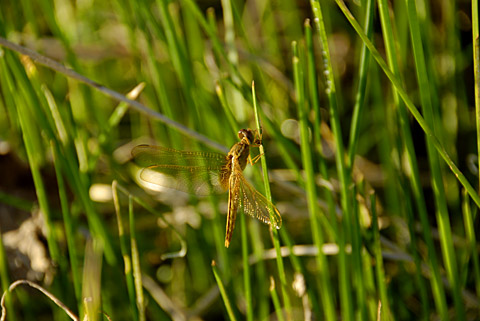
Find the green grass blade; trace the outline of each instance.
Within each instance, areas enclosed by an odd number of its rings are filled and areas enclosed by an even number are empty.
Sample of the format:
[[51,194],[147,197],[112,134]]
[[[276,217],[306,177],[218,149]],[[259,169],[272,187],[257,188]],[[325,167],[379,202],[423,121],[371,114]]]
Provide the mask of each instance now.
[[[475,106],[477,135],[477,150],[479,169],[480,167],[480,55],[479,20],[479,12],[478,0],[472,0],[472,33],[473,55],[474,81]],[[478,187],[480,191],[480,174],[479,177],[479,183]]]
[[137,242],[135,223],[135,219],[133,209],[133,200],[131,196],[129,196],[128,206],[129,212],[130,238],[130,242],[132,258],[132,265],[136,296],[136,300],[139,316],[139,321],[146,321],[145,308],[145,301],[143,291],[142,278],[142,274],[138,249]]
[[476,237],[475,229],[473,224],[474,220],[471,211],[468,195],[464,191],[463,208],[463,216],[468,246],[467,246],[469,250],[467,254],[471,256],[473,263],[473,271],[475,283],[475,286],[477,297],[480,297],[480,268],[479,255],[476,249],[477,244]]
[[250,266],[248,260],[248,248],[247,227],[245,221],[245,215],[240,215],[241,236],[242,244],[243,273],[244,287],[245,296],[246,312],[246,319],[250,321],[254,320],[253,313],[252,287],[251,285]]
[[[354,160],[359,138],[359,127],[365,104],[367,77],[370,60],[370,54],[363,42],[360,56],[358,85],[352,119],[350,132],[348,153],[349,167],[353,167]],[[368,38],[372,39],[373,28],[374,4],[374,0],[368,0],[365,6],[365,23],[364,30]]]
[[[285,308],[287,311],[287,316],[290,316],[291,311],[291,307],[290,298],[287,289],[287,284],[285,270],[283,260],[281,255],[280,248],[279,236],[278,231],[274,228],[272,228],[273,241],[276,253],[276,259],[279,276],[281,282],[281,286]],[[259,150],[261,157],[261,161],[265,191],[265,195],[268,200],[272,203],[272,198],[271,194],[268,174],[268,170],[264,148],[262,143],[261,145],[260,143]],[[253,103],[256,125],[259,132],[261,135],[261,126],[257,106],[255,90],[254,82],[252,82],[252,93]]]
[[372,226],[374,237],[374,252],[376,267],[375,266],[376,273],[377,285],[379,289],[379,299],[381,303],[381,320],[392,320],[392,316],[390,310],[390,306],[387,293],[386,284],[385,273],[383,265],[383,260],[380,242],[380,237],[378,223],[378,219],[376,211],[376,196],[372,193],[370,196],[370,202],[372,218]]
[[[446,315],[447,311],[446,300],[436,252],[430,227],[425,199],[421,185],[417,158],[415,151],[407,113],[404,105],[400,98],[394,86],[393,88],[394,92],[393,101],[398,107],[398,113],[400,117],[400,128],[402,133],[405,152],[408,164],[412,174],[408,175],[421,224],[424,238],[427,244],[428,254],[428,262],[433,274],[430,280],[432,285],[432,289],[434,300],[440,315]],[[396,50],[387,1],[379,0],[379,9],[385,43],[389,65],[393,73],[398,77],[400,73],[399,68],[399,64],[396,57]],[[409,215],[410,210],[407,208],[407,216],[413,244],[412,247],[414,257],[418,257],[418,251],[415,245],[413,229],[414,218]],[[417,272],[418,278],[422,279],[421,267],[417,260]],[[424,305],[429,303],[424,301]]]
[[305,102],[303,74],[303,68],[299,56],[296,42],[292,42],[292,46],[293,56],[292,60],[297,98],[297,107],[300,126],[300,130],[302,157],[302,161],[306,176],[306,186],[308,201],[308,208],[310,216],[311,230],[314,242],[319,251],[316,257],[316,262],[318,266],[320,277],[319,283],[321,284],[320,289],[325,319],[332,321],[336,319],[334,299],[332,294],[329,271],[326,259],[321,250],[324,242],[324,238],[323,233],[318,223],[318,218],[319,214],[317,204],[317,197],[314,168],[312,161],[312,152],[310,147],[308,126],[307,121],[308,108]]
[[[316,150],[318,154],[318,167],[323,179],[327,181],[329,180],[328,168],[325,159],[322,144],[322,139],[320,131],[321,116],[320,109],[320,99],[319,97],[317,76],[315,56],[313,42],[312,27],[311,29],[310,20],[307,19],[304,24],[305,30],[305,40],[307,52],[307,63],[308,83],[310,99],[315,117],[313,121],[313,134]],[[333,238],[336,239],[338,231],[337,220],[335,212],[335,207],[333,191],[327,188],[323,188],[325,197],[328,205],[328,215],[320,215],[320,220],[323,225],[326,232],[333,234]]]
[[411,113],[432,143],[456,177],[472,198],[476,204],[480,207],[480,196],[475,191],[463,173],[458,168],[431,129],[427,124],[403,88],[399,79],[389,69],[387,65],[373,44],[363,32],[360,26],[346,6],[341,0],[335,0],[338,5],[352,26],[365,43],[370,51],[370,52],[391,82]]
[[229,298],[225,290],[225,288],[221,279],[219,275],[217,267],[215,261],[212,261],[212,270],[216,281],[220,291],[221,296],[225,305],[226,310],[230,320],[236,320],[236,318]]
[[[432,177],[432,183],[436,206],[436,212],[437,222],[439,229],[443,256],[449,280],[453,289],[453,296],[456,309],[456,318],[459,320],[465,320],[465,315],[464,304],[462,299],[456,258],[452,240],[452,235],[446,199],[442,174],[437,154],[429,138],[427,138],[427,148]],[[431,128],[439,128],[435,123],[434,113],[430,95],[431,91],[423,49],[420,28],[418,21],[415,1],[406,0],[414,55],[421,103],[426,124]]]
[[114,203],[116,217],[120,242],[120,248],[122,255],[124,266],[124,272],[126,280],[131,312],[134,321],[139,321],[139,316],[136,303],[135,288],[135,283],[133,275],[132,265],[132,261],[129,249],[128,248],[128,238],[126,234],[122,217],[121,212],[120,203],[118,195],[118,191],[117,187],[118,185],[117,181],[112,181],[112,187],[113,205]]
[[340,122],[337,105],[337,98],[333,71],[327,37],[321,5],[318,0],[311,0],[310,3],[315,17],[314,22],[316,28],[319,33],[320,41],[322,45],[322,55],[324,59],[326,90],[332,124],[331,125],[337,150],[335,159],[339,179],[341,186],[341,203],[344,217],[342,221],[341,231],[339,231],[337,241],[340,249],[339,258],[340,299],[342,314],[342,318],[346,320],[353,320],[353,305],[351,295],[350,281],[348,276],[351,269],[350,258],[345,256],[344,251],[344,246],[351,238],[351,204],[348,189],[350,185],[348,171],[344,156],[344,148],[342,139]]
[[79,257],[76,247],[76,235],[73,221],[69,207],[68,202],[67,192],[60,163],[58,152],[55,145],[52,142],[51,147],[53,158],[59,193],[59,196],[64,223],[65,233],[69,253],[70,267],[72,272],[75,294],[77,302],[81,307],[81,275]]
[[273,303],[276,313],[277,317],[279,321],[285,321],[285,320],[279,297],[275,289],[275,282],[273,277],[271,275],[270,280],[270,294],[272,298]]

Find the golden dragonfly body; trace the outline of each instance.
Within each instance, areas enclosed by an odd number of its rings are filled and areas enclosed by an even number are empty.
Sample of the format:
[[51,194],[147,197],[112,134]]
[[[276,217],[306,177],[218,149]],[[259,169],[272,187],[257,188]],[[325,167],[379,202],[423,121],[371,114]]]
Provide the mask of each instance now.
[[145,181],[162,186],[198,195],[207,195],[212,192],[218,193],[228,191],[228,205],[225,246],[229,247],[235,224],[236,216],[239,206],[243,207],[244,212],[278,229],[281,227],[281,217],[275,206],[249,184],[243,176],[243,172],[249,160],[253,164],[250,154],[250,147],[258,147],[261,142],[258,132],[250,129],[243,129],[238,132],[239,142],[232,146],[227,155],[209,152],[182,151],[158,146],[144,145],[137,146],[132,150],[132,154],[137,164],[145,168],[140,172],[140,178]]

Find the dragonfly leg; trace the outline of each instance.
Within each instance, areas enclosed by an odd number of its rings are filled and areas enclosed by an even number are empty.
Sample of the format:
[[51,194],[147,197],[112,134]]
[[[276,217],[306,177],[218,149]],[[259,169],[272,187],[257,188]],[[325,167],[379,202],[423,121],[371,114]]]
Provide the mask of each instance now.
[[261,128],[258,130],[254,130],[254,141],[251,143],[251,147],[259,147],[262,143],[262,137]]
[[265,153],[262,153],[256,156],[252,159],[250,155],[249,156],[249,161],[252,166],[257,163],[264,154]]

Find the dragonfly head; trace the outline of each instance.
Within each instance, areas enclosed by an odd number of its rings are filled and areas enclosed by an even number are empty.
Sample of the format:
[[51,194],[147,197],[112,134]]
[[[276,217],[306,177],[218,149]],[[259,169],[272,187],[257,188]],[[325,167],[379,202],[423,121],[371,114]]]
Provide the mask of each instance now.
[[254,141],[254,135],[251,129],[242,129],[238,132],[238,136],[240,140],[246,139],[248,143],[248,144],[252,144]]

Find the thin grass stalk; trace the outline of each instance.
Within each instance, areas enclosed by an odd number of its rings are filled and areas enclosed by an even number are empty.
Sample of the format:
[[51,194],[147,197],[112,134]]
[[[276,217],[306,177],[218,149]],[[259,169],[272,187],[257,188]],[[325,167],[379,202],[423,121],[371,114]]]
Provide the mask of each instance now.
[[[479,9],[478,0],[472,0],[472,33],[473,55],[474,81],[475,107],[476,119],[477,147],[478,167],[480,172],[480,58],[479,19]],[[479,182],[478,183],[478,189],[480,194],[480,175],[478,175]]]
[[392,316],[390,310],[390,304],[389,304],[386,286],[387,282],[386,282],[384,269],[383,264],[383,260],[380,241],[380,236],[378,224],[378,218],[376,210],[376,196],[373,192],[370,196],[370,209],[372,216],[372,226],[374,237],[374,249],[376,277],[377,285],[379,292],[379,299],[381,303],[381,320],[392,320]]
[[238,122],[237,122],[233,113],[226,98],[224,89],[221,83],[217,81],[216,88],[216,92],[227,119],[228,123],[229,123],[232,134],[235,134],[239,127]]
[[[400,99],[396,87],[392,85],[394,105],[397,106],[400,119],[400,127],[402,134],[405,152],[404,152],[407,157],[408,166],[411,172],[408,176],[422,227],[423,236],[426,243],[428,252],[427,261],[432,272],[432,276],[430,279],[434,300],[440,315],[445,317],[447,313],[447,305],[436,252],[431,231],[423,192],[420,179],[420,175],[408,117],[404,104]],[[399,66],[393,34],[393,30],[391,25],[389,8],[386,0],[379,0],[378,3],[388,61],[391,70],[398,78],[400,75]],[[407,220],[411,231],[413,257],[418,259],[419,255],[416,247],[415,234],[413,230],[414,218],[411,214],[409,208],[407,208]],[[420,281],[423,279],[420,262],[416,259],[417,274]],[[424,310],[428,310],[428,302],[423,298]]]
[[38,127],[34,124],[31,113],[25,106],[25,102],[19,102],[17,105],[18,116],[23,135],[24,142],[31,171],[40,208],[44,217],[47,230],[46,234],[48,246],[52,259],[57,262],[63,267],[63,260],[60,255],[60,250],[57,243],[52,220],[52,216],[45,187],[38,163],[38,156],[35,155],[37,149],[33,145],[32,137],[34,136],[39,137]]
[[216,252],[218,255],[218,259],[220,270],[222,274],[223,279],[227,281],[231,280],[232,276],[232,271],[229,267],[231,262],[229,252],[225,247],[224,238],[223,236],[225,231],[224,229],[225,227],[224,220],[218,209],[218,197],[211,195],[210,200],[214,208],[213,229],[214,241]]
[[[165,3],[157,3],[162,19],[162,26],[157,22],[157,18],[153,16],[151,8],[147,7],[145,2],[134,1],[130,0],[130,5],[139,14],[137,20],[144,35],[147,40],[146,43],[147,59],[149,67],[149,74],[145,76],[152,79],[155,94],[152,100],[158,102],[157,110],[162,111],[169,119],[178,119],[180,109],[172,107],[172,98],[164,78],[165,73],[157,58],[158,49],[154,46],[158,38],[165,41],[164,45],[169,54],[173,66],[175,71],[179,72],[181,67],[180,50],[173,28],[170,17],[166,12]],[[170,139],[170,144],[177,148],[181,148],[182,144],[180,134],[174,131],[168,130],[168,136],[163,126],[157,126],[154,135],[158,140],[165,141],[167,135]]]
[[82,301],[84,309],[83,313],[84,315],[82,320],[95,321],[99,320],[99,312],[102,305],[101,298],[101,292],[102,260],[102,242],[100,242],[95,239],[87,239],[85,250],[82,284]]
[[[295,271],[295,273],[300,274],[306,277],[307,275],[304,265],[298,256],[291,254],[294,253],[293,248],[294,244],[286,229],[280,229],[280,235],[285,245],[289,250],[290,255],[289,256],[292,265]],[[306,285],[307,289],[307,294],[313,310],[318,317],[322,312],[320,308],[319,301],[316,294],[314,285],[314,281],[310,282],[309,283],[307,279]],[[317,278],[314,280],[318,282]]]
[[186,242],[184,238],[180,232],[172,225],[160,214],[140,198],[133,195],[124,187],[117,182],[117,188],[124,194],[132,198],[132,200],[141,206],[146,210],[152,214],[160,218],[165,225],[176,234],[179,239],[181,245],[181,249],[177,252],[167,253],[161,255],[161,259],[164,260],[174,258],[184,257],[187,251]]
[[427,136],[431,141],[448,166],[455,176],[466,190],[477,206],[480,207],[480,197],[464,175],[458,168],[433,132],[411,100],[404,89],[399,78],[392,73],[378,51],[373,44],[363,32],[362,29],[342,0],[335,0],[337,4],[358,35],[360,36],[367,46],[370,52],[384,72],[415,119]]
[[317,195],[314,168],[312,161],[312,154],[307,120],[308,108],[305,102],[303,71],[296,42],[294,41],[292,45],[293,56],[292,61],[294,76],[294,80],[297,97],[297,107],[300,126],[300,131],[302,158],[302,162],[306,177],[306,185],[308,208],[310,216],[311,230],[314,243],[318,250],[318,254],[316,257],[316,262],[318,266],[320,277],[320,288],[322,302],[326,320],[335,321],[336,317],[334,300],[327,261],[321,249],[324,242],[323,232],[318,223],[318,217],[319,215],[317,203]]
[[[224,36],[224,40],[228,59],[232,66],[238,67],[238,54],[235,43],[235,25],[233,7],[234,5],[231,0],[222,0],[223,20],[225,33]],[[233,105],[236,109],[237,118],[241,119],[245,118],[243,110],[245,109],[241,108],[242,104],[241,93],[237,91],[233,91],[231,97],[233,101]],[[235,76],[237,75],[232,75],[232,81],[239,84],[242,80]]]
[[337,108],[337,98],[334,78],[324,21],[320,1],[316,0],[311,0],[310,3],[315,17],[314,22],[316,28],[322,45],[322,54],[324,61],[326,89],[329,105],[330,114],[332,121],[331,125],[334,136],[336,148],[336,165],[341,186],[341,203],[344,216],[338,233],[339,261],[340,297],[342,316],[343,320],[353,320],[353,305],[351,295],[350,281],[348,276],[351,269],[350,258],[345,255],[345,244],[350,240],[351,230],[351,223],[350,200],[348,188],[350,186],[348,172],[345,161],[343,142],[341,135],[340,121]]
[[132,316],[134,321],[138,321],[139,317],[136,303],[135,290],[135,285],[132,268],[132,262],[128,244],[128,238],[125,231],[118,194],[117,184],[118,186],[116,179],[112,183],[112,195],[115,211],[119,236],[120,244],[120,248],[122,255],[124,266],[124,272],[126,280],[127,290],[130,303],[130,307]]
[[255,265],[255,289],[254,287],[255,295],[255,300],[257,308],[255,314],[256,319],[261,320],[267,319],[270,313],[270,302],[268,290],[269,282],[267,275],[266,263],[263,258],[264,248],[263,240],[261,238],[260,224],[250,219],[249,229],[250,233],[248,233],[251,239],[251,243],[253,255],[257,263]]
[[33,210],[35,203],[3,192],[4,191],[0,191],[0,203],[2,203],[10,206],[17,209],[28,212]]
[[[370,53],[364,43],[362,43],[359,66],[358,85],[357,92],[355,98],[355,102],[351,124],[350,132],[348,153],[349,167],[353,168],[356,150],[357,150],[359,135],[359,127],[365,104],[366,88],[370,59]],[[364,31],[368,38],[371,39],[373,31],[374,0],[367,0],[365,7],[365,16]]]
[[[73,155],[68,152],[65,153],[66,163],[66,167],[69,178],[73,178],[72,186],[83,201],[89,222],[92,226],[93,230],[101,237],[104,242],[105,253],[107,260],[111,263],[115,262],[115,258],[112,246],[108,240],[108,236],[102,223],[100,220],[88,195],[87,188],[81,178],[79,173],[78,164],[74,165]],[[28,78],[23,67],[11,54],[6,54],[8,64],[16,78],[23,93],[23,97],[27,100],[28,106],[38,106],[40,103],[36,95],[31,83]],[[46,115],[42,112],[35,113],[35,120],[42,129],[42,131],[47,137],[57,144],[59,140],[51,127]],[[38,149],[43,143],[39,141],[40,135],[35,135],[33,138],[29,135],[36,143],[32,148]],[[35,150],[36,157],[40,157],[43,153]],[[23,112],[29,112],[27,109]]]
[[145,301],[143,291],[142,276],[139,253],[138,251],[136,233],[134,212],[133,211],[133,199],[129,194],[128,203],[129,214],[130,236],[130,242],[132,258],[132,263],[134,282],[135,286],[136,300],[138,312],[138,319],[141,321],[146,321],[145,308]]
[[271,275],[270,280],[270,294],[272,298],[272,300],[276,313],[277,317],[279,321],[285,321],[285,320],[282,308],[280,302],[280,300],[275,288],[275,282],[273,277]]
[[232,305],[228,296],[225,290],[225,288],[221,279],[218,272],[215,261],[212,261],[212,270],[216,281],[220,291],[221,296],[226,308],[228,316],[229,316],[230,320],[235,321],[236,319],[235,314],[233,310]]
[[[427,136],[427,150],[431,170],[433,190],[436,206],[436,214],[437,222],[440,234],[440,242],[448,278],[453,289],[454,304],[456,309],[456,319],[461,320],[465,320],[465,315],[464,304],[462,299],[455,251],[453,245],[449,218],[441,169],[437,154],[430,140]],[[425,61],[422,42],[416,10],[415,1],[406,0],[407,10],[409,17],[410,30],[419,89],[420,98],[424,117],[426,122],[430,128],[440,128],[441,124],[435,125],[435,119],[430,94],[430,88]]]
[[[57,8],[52,2],[46,1],[39,1],[41,11],[40,15],[46,20],[48,26],[52,32],[61,42],[66,53],[66,59],[69,65],[75,70],[82,72],[82,64],[80,64],[74,51],[71,44],[71,39],[68,35],[65,26],[60,25],[61,21],[58,20],[56,16]],[[82,98],[79,103],[83,104],[83,109],[87,111],[95,120],[95,122],[99,127],[101,132],[104,133],[104,126],[106,123],[104,115],[101,112],[102,109],[98,108],[90,108],[95,105],[91,92],[90,87],[81,85],[79,87],[79,91]],[[87,143],[82,140],[83,145]],[[111,254],[106,254],[108,258]],[[106,252],[110,250],[105,248]]]
[[[193,69],[188,58],[188,51],[186,50],[186,46],[183,40],[184,38],[177,35],[173,21],[174,19],[168,10],[166,2],[157,0],[156,2],[160,10],[161,20],[164,32],[166,37],[167,45],[173,65],[182,85],[181,87],[186,101],[186,105],[193,107],[195,113],[190,113],[191,125],[201,129],[205,127],[203,118],[202,117],[203,113],[199,110],[197,102],[199,100],[194,97],[195,91]],[[152,19],[156,19],[153,16]]]
[[[276,253],[276,261],[280,279],[281,283],[281,287],[285,308],[287,312],[287,319],[290,319],[291,315],[291,307],[290,298],[288,294],[286,277],[283,259],[281,255],[279,237],[279,233],[275,228],[271,228],[273,237],[273,241]],[[259,149],[261,161],[266,198],[272,203],[272,198],[270,189],[268,173],[268,169],[263,144],[260,144]],[[252,82],[252,93],[254,112],[257,129],[261,135],[261,128],[258,110],[257,107],[256,96],[254,82]],[[274,221],[270,218],[272,222]]]
[[[353,215],[352,226],[352,262],[354,267],[353,271],[354,287],[356,290],[356,301],[357,305],[356,318],[359,320],[367,320],[367,307],[365,303],[366,299],[366,292],[364,278],[364,274],[362,262],[362,255],[363,250],[361,235],[361,228],[359,218],[359,202],[354,202],[352,211]],[[353,188],[353,195],[357,195],[357,189],[355,185]]]
[[[308,89],[314,114],[313,127],[313,134],[316,151],[318,154],[318,169],[321,174],[323,179],[327,181],[329,180],[329,175],[327,165],[324,156],[322,144],[322,139],[320,129],[321,118],[317,76],[316,67],[312,30],[309,18],[304,22],[305,40],[307,52],[307,65]],[[332,234],[333,240],[338,238],[338,230],[333,191],[331,189],[323,187],[324,195],[328,205],[328,215],[319,215],[320,220],[323,225],[326,232]],[[327,240],[329,235],[327,234]]]
[[[370,254],[362,255],[362,260],[363,270],[365,273],[364,277],[365,281],[364,280],[365,286],[365,291],[368,293],[375,293],[376,289],[374,273],[374,269],[372,266],[372,257]],[[376,296],[367,295],[367,300],[368,320],[373,320],[376,318],[378,301]]]
[[228,66],[233,77],[237,77],[241,80],[242,86],[245,86],[246,84],[236,66],[228,59],[228,55],[221,41],[215,31],[213,27],[207,20],[204,16],[195,2],[191,0],[182,0],[183,4],[187,6],[189,10],[191,10],[193,14],[198,21],[200,25],[208,35],[208,36],[212,42],[213,49],[219,57],[223,57]]
[[[1,225],[0,228],[0,282],[2,293],[8,291],[10,282],[10,279],[8,270],[9,270],[7,262],[7,258],[3,244]],[[12,321],[16,321],[18,319],[16,316],[12,299],[12,295],[7,295],[5,298],[5,307],[9,312],[9,317]]]
[[[429,299],[427,291],[428,288],[422,274],[422,265],[423,263],[418,250],[417,246],[419,243],[416,229],[415,228],[417,224],[414,218],[414,210],[412,205],[412,201],[408,191],[405,187],[402,194],[405,205],[405,210],[407,217],[407,222],[410,238],[409,250],[412,254],[414,261],[416,269],[415,274],[415,280],[418,286],[420,293],[420,298],[422,305],[422,320],[429,320],[430,306]],[[438,265],[433,273],[439,273],[439,268]],[[428,251],[434,251],[434,248],[430,249],[427,244]],[[438,300],[440,298],[438,291],[434,296],[439,296]],[[432,263],[433,262],[429,262],[430,268]],[[434,285],[433,290],[437,289]],[[430,282],[439,282],[437,280]],[[430,239],[430,244],[432,241]]]
[[81,283],[81,274],[79,258],[79,254],[77,253],[75,235],[75,230],[71,214],[68,203],[67,193],[59,158],[58,152],[54,143],[51,143],[51,147],[56,177],[58,186],[61,209],[64,222],[65,233],[69,255],[70,265],[74,286],[76,300],[79,305],[79,311],[81,311],[81,292],[82,288]]
[[241,235],[242,252],[243,272],[244,287],[246,310],[246,320],[251,321],[253,320],[253,310],[252,291],[251,287],[250,266],[248,260],[248,245],[247,228],[245,220],[245,215],[240,215]]
[[467,249],[468,247],[473,263],[473,270],[475,287],[477,298],[480,298],[480,270],[479,255],[477,250],[477,246],[476,235],[474,225],[474,220],[472,214],[468,196],[464,190],[463,197],[463,203],[462,209],[467,240],[468,244]]

